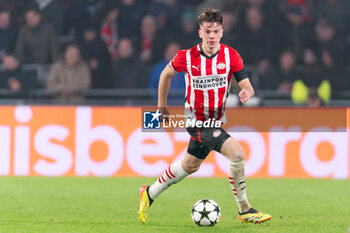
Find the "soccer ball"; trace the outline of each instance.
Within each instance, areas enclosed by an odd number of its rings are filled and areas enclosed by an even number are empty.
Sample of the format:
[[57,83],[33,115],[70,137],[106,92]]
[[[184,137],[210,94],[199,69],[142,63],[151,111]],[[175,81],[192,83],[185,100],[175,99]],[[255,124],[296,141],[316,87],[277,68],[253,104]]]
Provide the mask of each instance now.
[[214,201],[210,199],[201,199],[193,205],[191,213],[192,218],[194,222],[195,223],[199,226],[213,226],[218,222],[219,222],[221,215],[221,210],[218,204]]

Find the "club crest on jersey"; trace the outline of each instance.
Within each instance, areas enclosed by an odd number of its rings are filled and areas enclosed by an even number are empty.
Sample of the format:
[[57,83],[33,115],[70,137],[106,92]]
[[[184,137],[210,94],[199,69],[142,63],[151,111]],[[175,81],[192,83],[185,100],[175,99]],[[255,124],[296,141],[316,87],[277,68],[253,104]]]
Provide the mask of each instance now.
[[217,66],[218,69],[225,69],[226,67],[227,66],[223,63],[218,63]]

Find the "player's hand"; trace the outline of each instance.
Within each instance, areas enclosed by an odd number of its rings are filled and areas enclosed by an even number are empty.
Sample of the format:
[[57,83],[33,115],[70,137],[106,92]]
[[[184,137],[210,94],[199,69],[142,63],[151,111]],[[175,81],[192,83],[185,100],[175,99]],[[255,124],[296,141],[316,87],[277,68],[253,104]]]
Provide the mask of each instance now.
[[239,93],[240,100],[242,103],[246,103],[251,97],[250,93],[246,89],[242,89]]
[[169,112],[167,108],[165,107],[159,107],[158,109],[161,114],[161,121],[163,121],[163,119],[167,122],[169,122],[169,117],[168,119],[169,113]]

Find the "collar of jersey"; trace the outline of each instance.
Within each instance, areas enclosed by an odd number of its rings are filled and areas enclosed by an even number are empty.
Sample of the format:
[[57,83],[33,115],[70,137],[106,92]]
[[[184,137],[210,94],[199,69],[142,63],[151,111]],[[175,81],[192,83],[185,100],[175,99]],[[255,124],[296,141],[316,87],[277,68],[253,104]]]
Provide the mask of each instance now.
[[198,44],[198,48],[197,48],[200,54],[208,59],[212,59],[213,58],[219,53],[221,45],[219,43],[219,48],[216,53],[211,56],[206,55],[201,49],[200,44]]

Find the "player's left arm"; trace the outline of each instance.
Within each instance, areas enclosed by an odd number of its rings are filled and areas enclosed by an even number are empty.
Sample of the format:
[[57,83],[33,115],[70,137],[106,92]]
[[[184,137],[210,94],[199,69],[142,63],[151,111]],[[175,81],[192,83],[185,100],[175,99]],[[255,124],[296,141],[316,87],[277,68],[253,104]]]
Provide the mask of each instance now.
[[241,89],[241,91],[239,93],[240,101],[243,103],[245,103],[251,98],[255,95],[255,90],[254,92],[253,86],[252,86],[250,81],[249,78],[246,78],[237,83]]
[[231,53],[232,58],[232,62],[233,72],[235,78],[241,90],[239,93],[240,100],[242,103],[246,103],[251,98],[255,95],[255,93],[250,81],[247,73],[244,69],[243,59],[241,57],[239,53],[235,50]]

